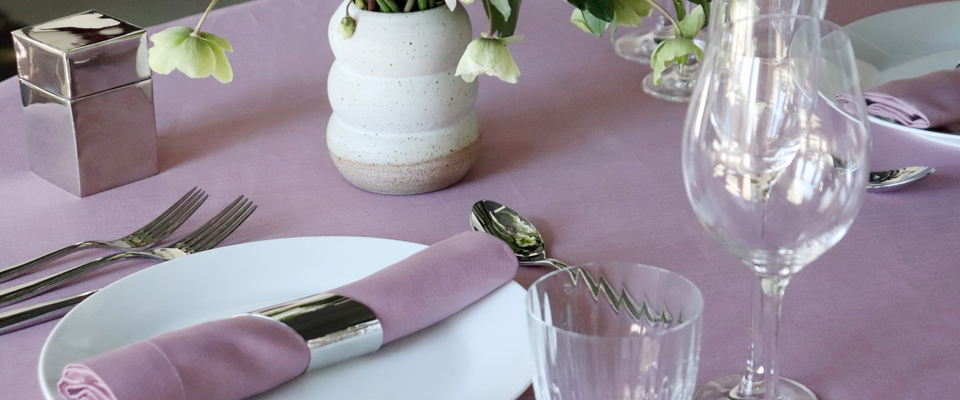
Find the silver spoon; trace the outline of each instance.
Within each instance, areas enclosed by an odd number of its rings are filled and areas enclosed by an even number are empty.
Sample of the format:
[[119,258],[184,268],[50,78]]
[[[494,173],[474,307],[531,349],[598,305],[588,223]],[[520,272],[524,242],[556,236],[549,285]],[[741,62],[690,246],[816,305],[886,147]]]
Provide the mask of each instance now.
[[869,181],[867,185],[867,190],[871,192],[884,192],[902,189],[904,187],[920,180],[935,172],[934,167],[920,166],[912,166],[892,170],[876,172],[870,172]]
[[[474,203],[470,217],[470,224],[474,230],[486,232],[499,238],[509,245],[517,257],[521,266],[535,266],[548,265],[561,270],[568,269],[574,282],[578,282],[578,276],[584,280],[596,300],[601,292],[617,311],[624,307],[638,322],[642,319],[653,324],[662,324],[668,326],[676,320],[667,309],[657,310],[647,304],[646,299],[639,305],[625,289],[618,292],[601,275],[598,280],[593,278],[587,270],[579,267],[570,267],[561,261],[547,257],[544,243],[541,235],[531,222],[511,208],[490,200],[482,200]],[[676,319],[677,323],[683,323],[683,315],[681,311]]]
[[470,217],[471,227],[475,230],[489,233],[499,238],[508,244],[516,255],[521,265],[528,266],[548,265],[560,269],[568,268],[566,264],[546,256],[546,250],[541,235],[531,222],[512,209],[494,201],[482,200],[474,203]]

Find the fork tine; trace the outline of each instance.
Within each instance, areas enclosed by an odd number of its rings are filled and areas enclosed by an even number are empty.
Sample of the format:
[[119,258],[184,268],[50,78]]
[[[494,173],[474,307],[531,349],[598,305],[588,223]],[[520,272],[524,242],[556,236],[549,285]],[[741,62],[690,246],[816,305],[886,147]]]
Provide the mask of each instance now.
[[202,234],[192,239],[188,244],[189,247],[195,251],[201,251],[199,249],[204,249],[204,244],[217,236],[218,232],[227,227],[236,216],[244,211],[252,202],[248,199],[244,198],[240,203],[236,204],[236,206],[231,208],[229,213],[225,214],[218,221]]
[[204,236],[209,231],[219,224],[224,218],[232,212],[245,197],[241,195],[227,206],[222,211],[195,230],[171,246],[179,248],[186,247],[191,247],[191,243],[197,239]]
[[147,223],[141,230],[142,231],[150,230],[151,228],[164,223],[168,218],[178,212],[177,210],[190,201],[198,194],[203,194],[203,190],[195,186],[191,189],[172,205],[153,220]]
[[164,238],[177,229],[188,219],[192,216],[199,207],[207,200],[208,196],[201,190],[186,203],[182,204],[176,211],[176,213],[170,215],[165,219],[163,223],[150,227],[146,233],[155,237]]
[[160,239],[164,238],[181,225],[185,220],[191,216],[202,203],[206,200],[207,196],[203,190],[196,190],[188,197],[183,198],[159,217],[147,225],[142,228],[138,232],[144,235]]
[[256,209],[256,205],[248,201],[242,208],[227,221],[203,240],[196,244],[194,251],[204,251],[214,247],[235,231]]

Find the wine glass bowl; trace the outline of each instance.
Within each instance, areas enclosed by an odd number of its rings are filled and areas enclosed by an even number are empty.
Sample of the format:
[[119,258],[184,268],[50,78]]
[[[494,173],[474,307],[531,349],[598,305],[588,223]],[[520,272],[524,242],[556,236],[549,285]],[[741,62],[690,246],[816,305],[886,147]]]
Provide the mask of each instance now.
[[777,356],[780,302],[789,278],[834,246],[851,226],[862,203],[869,172],[867,158],[869,130],[855,62],[849,39],[838,25],[812,17],[792,15],[761,15],[729,22],[713,30],[685,123],[682,159],[685,185],[690,203],[705,229],[729,252],[755,271],[758,282],[755,289],[751,353],[745,374],[712,382],[694,396],[696,400],[739,398],[807,400],[816,397],[799,383],[778,377]]

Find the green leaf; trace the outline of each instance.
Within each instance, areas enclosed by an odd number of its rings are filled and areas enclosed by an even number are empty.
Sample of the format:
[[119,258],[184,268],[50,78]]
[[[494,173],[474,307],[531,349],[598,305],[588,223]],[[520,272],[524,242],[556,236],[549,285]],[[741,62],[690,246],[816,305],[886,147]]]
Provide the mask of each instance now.
[[686,14],[686,12],[685,5],[683,0],[673,0],[674,6],[675,6],[676,16],[678,21],[684,19]]
[[576,8],[581,10],[586,9],[586,5],[585,0],[567,0],[568,3],[572,5]]
[[502,15],[504,19],[508,19],[511,13],[511,6],[508,0],[489,0],[491,5]]
[[498,13],[492,13],[489,16],[492,28],[494,32],[490,32],[491,36],[495,31],[499,37],[504,38],[514,36],[522,0],[508,0],[511,11],[508,17],[505,16]]
[[586,11],[605,22],[611,22],[615,17],[615,11],[613,6],[609,0],[585,0],[586,6],[585,11]]
[[598,18],[588,11],[584,11],[583,14],[588,28],[590,32],[596,37],[601,37],[603,34],[608,24],[608,23]]
[[587,24],[583,11],[579,9],[574,9],[574,10],[570,18],[570,22],[585,32],[592,33],[590,29]]
[[697,6],[684,18],[679,21],[679,29],[683,37],[689,39],[693,39],[698,33],[703,26],[704,20],[704,12],[702,6]]
[[699,59],[703,58],[702,50],[690,39],[681,37],[669,39],[662,42],[660,44],[651,56],[651,65],[653,69],[654,79],[656,84],[660,84],[662,80],[661,75],[666,68],[675,63],[685,64],[688,54],[696,54]]
[[615,20],[617,25],[634,26],[641,26],[644,18],[649,16],[653,8],[647,0],[612,0],[612,4],[615,14]]
[[690,0],[690,2],[698,5],[702,7],[704,12],[705,17],[704,18],[704,22],[703,26],[704,28],[708,26],[711,17],[710,0]]

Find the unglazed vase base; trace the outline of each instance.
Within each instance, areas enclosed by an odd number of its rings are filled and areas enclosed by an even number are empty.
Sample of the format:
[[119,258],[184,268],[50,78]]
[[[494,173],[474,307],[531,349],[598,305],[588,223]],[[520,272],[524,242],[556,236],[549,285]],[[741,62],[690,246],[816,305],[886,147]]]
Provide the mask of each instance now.
[[364,190],[376,193],[397,195],[427,193],[449,187],[461,179],[467,173],[479,154],[480,140],[478,139],[466,147],[450,154],[421,162],[406,164],[381,164],[365,163],[342,158],[331,152],[330,155],[341,174],[353,185]]

